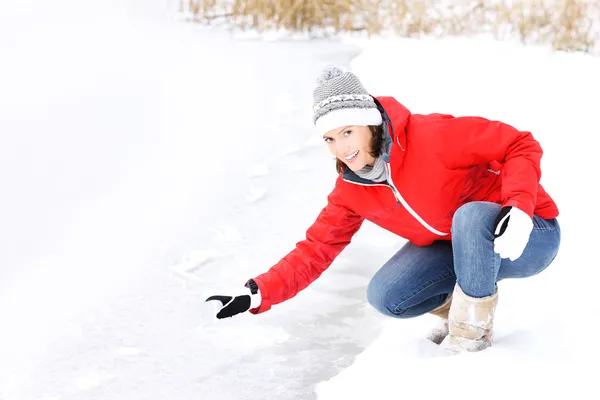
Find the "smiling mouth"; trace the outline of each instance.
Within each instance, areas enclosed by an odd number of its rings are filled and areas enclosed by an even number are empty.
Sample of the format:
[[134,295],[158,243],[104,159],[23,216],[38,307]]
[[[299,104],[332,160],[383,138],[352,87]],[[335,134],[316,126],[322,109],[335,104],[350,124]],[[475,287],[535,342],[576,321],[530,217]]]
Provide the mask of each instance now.
[[357,151],[350,155],[346,157],[343,158],[347,161],[353,161],[357,156],[359,152],[358,149]]

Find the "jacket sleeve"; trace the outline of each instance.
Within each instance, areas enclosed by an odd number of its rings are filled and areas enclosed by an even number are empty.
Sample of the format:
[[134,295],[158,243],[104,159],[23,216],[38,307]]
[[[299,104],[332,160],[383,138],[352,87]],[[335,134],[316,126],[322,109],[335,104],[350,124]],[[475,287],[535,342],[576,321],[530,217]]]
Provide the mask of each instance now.
[[458,117],[445,120],[444,126],[440,133],[442,137],[440,154],[447,167],[452,169],[461,168],[497,161],[504,164],[502,171],[501,203],[503,207],[514,206],[520,209],[533,218],[538,188],[541,177],[541,169],[540,165],[543,152],[539,143],[535,140],[530,132],[520,131],[509,125],[498,121],[492,121],[478,117]]
[[365,219],[342,204],[335,190],[327,197],[327,205],[323,208],[313,224],[309,228],[306,233],[306,239],[298,242],[293,250],[267,271],[254,279],[260,290],[262,301],[260,307],[249,311],[255,315],[269,310],[271,306],[280,303],[293,297],[319,277],[350,242],[352,237],[359,229]]

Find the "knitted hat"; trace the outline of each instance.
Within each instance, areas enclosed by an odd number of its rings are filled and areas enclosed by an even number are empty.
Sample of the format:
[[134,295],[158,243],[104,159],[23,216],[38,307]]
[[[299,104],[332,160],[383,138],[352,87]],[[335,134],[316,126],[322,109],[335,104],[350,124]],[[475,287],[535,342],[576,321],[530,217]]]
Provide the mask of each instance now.
[[355,74],[343,70],[335,66],[327,66],[317,80],[317,86],[313,93],[313,122],[317,131],[321,135],[335,128],[351,125],[381,125],[382,117],[373,99],[365,89]]

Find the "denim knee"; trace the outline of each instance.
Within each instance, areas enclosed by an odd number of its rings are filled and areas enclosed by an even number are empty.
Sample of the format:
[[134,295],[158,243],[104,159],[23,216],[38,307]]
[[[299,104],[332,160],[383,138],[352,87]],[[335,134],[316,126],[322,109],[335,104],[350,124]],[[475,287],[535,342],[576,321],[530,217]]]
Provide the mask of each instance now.
[[376,281],[376,277],[372,278],[367,287],[367,297],[368,303],[378,311],[384,314],[388,315],[389,311],[385,303],[386,296],[381,294],[381,286]]
[[[500,205],[495,203],[479,201],[475,201],[464,204],[457,209],[453,216],[452,227],[451,229],[453,237],[462,233],[469,233],[482,232],[485,234],[492,235],[493,223],[500,210]],[[492,225],[484,223],[486,221],[491,221]]]
[[369,283],[367,287],[367,300],[371,306],[384,315],[394,317],[401,317],[396,310],[396,301],[395,297],[385,285],[378,281],[375,276]]
[[384,315],[396,318],[412,318],[418,316],[406,312],[409,310],[402,309],[398,306],[400,300],[398,294],[393,291],[394,288],[381,284],[374,279],[372,279],[368,285],[367,290],[367,300],[371,306]]

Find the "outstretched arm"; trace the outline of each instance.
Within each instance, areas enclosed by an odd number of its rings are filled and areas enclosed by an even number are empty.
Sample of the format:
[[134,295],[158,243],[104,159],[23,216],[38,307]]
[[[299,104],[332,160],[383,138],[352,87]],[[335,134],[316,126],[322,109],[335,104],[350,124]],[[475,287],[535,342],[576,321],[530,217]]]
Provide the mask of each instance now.
[[253,279],[258,286],[262,299],[260,307],[249,310],[255,314],[261,313],[270,309],[272,305],[280,303],[293,297],[319,277],[350,242],[352,237],[359,229],[364,219],[342,204],[335,190],[328,197],[328,204],[322,210],[314,222],[306,232],[306,239],[299,242],[294,249],[266,272]]

